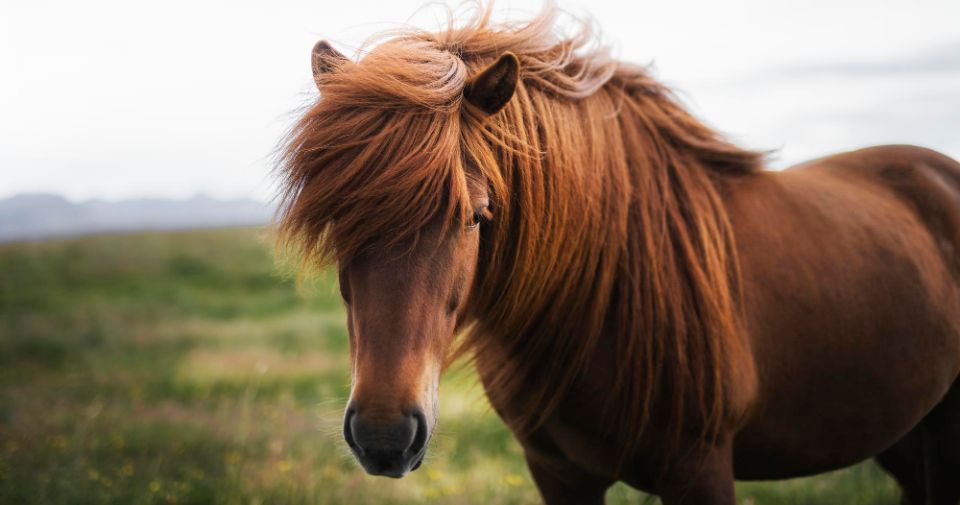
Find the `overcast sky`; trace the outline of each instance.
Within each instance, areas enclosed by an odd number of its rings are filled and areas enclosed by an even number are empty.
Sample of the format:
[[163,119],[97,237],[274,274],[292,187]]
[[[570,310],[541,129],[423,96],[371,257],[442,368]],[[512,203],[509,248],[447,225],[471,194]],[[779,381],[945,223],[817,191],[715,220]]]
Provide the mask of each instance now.
[[[253,1],[105,1],[4,0],[0,27],[0,198],[21,192],[53,192],[78,200],[93,198],[117,199],[146,196],[186,197],[201,193],[219,197],[272,198],[275,184],[270,175],[272,153],[298,106],[315,96],[309,69],[309,49],[318,38],[326,38],[348,55],[369,35],[405,24],[436,29],[438,8],[420,9],[423,0]],[[655,64],[656,76],[676,89],[699,117],[748,147],[779,150],[771,165],[776,169],[815,156],[876,143],[907,142],[933,147],[960,159],[960,1],[954,0],[765,0],[731,1],[702,0],[642,1],[561,0],[559,5],[578,15],[591,14],[621,59]],[[524,18],[537,11],[540,0],[498,1],[499,17]]]

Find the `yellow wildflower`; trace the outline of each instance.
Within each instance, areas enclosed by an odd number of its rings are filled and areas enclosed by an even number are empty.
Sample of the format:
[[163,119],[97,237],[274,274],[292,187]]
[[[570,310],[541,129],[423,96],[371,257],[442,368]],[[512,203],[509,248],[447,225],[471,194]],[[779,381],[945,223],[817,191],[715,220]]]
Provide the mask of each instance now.
[[509,485],[514,487],[518,487],[522,485],[524,481],[520,475],[514,474],[509,474],[504,477],[505,483]]

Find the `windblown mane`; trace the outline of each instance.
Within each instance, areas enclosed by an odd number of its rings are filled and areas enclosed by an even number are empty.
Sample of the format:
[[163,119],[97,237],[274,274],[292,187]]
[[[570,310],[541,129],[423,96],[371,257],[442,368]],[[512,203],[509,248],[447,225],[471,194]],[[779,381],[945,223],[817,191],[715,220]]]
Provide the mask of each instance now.
[[[439,213],[453,222],[468,208],[467,179],[487,180],[494,219],[481,230],[480,261],[465,323],[472,324],[460,351],[473,352],[492,398],[525,398],[530,414],[518,422],[530,428],[556,407],[597,349],[612,349],[619,381],[609,417],[611,431],[625,438],[625,448],[636,442],[656,405],[677,433],[695,425],[707,438],[738,414],[736,390],[753,385],[753,369],[746,343],[738,331],[737,266],[733,237],[717,184],[759,169],[762,155],[733,146],[690,115],[644,68],[615,61],[604,48],[595,48],[589,29],[567,38],[556,30],[557,10],[549,8],[527,24],[492,24],[489,8],[462,26],[435,33],[410,30],[392,33],[357,63],[346,64],[320,78],[321,96],[291,131],[281,167],[285,185],[280,230],[310,264],[347,261],[365,248],[410,238]],[[462,98],[467,79],[507,51],[515,53],[521,62],[521,82],[505,110],[488,117]]]

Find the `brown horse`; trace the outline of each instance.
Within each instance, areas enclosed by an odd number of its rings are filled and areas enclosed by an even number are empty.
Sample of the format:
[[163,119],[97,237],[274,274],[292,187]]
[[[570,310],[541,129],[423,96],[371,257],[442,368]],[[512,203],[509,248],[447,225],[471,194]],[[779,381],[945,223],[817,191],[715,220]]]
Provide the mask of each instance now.
[[691,116],[644,68],[613,60],[584,32],[570,38],[557,35],[552,8],[526,24],[493,25],[487,8],[466,24],[437,33],[395,31],[358,61],[348,60],[322,41],[315,46],[311,60],[320,96],[291,132],[282,167],[286,192],[280,229],[309,265],[336,263],[348,315],[353,382],[343,435],[362,466],[371,474],[400,477],[419,466],[436,423],[438,378],[452,355],[472,355],[491,403],[522,444],[533,477],[547,503],[602,503],[606,488],[618,480],[661,496],[665,504],[733,504],[735,479],[776,479],[824,472],[874,457],[899,481],[909,504],[960,503],[960,260],[960,164],[933,151],[907,146],[878,147],[831,156],[780,173],[762,171],[763,155],[734,146]]

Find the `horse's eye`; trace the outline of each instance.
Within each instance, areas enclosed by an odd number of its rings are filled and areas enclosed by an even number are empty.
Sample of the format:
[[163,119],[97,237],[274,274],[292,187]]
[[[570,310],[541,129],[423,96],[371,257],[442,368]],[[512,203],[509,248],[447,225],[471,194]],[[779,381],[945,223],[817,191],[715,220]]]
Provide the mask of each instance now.
[[482,221],[487,220],[491,220],[493,217],[487,205],[481,206],[483,207],[475,208],[472,215],[466,223],[465,228],[469,231],[477,228]]
[[482,219],[481,211],[475,211],[467,224],[467,229],[472,229],[478,227]]

